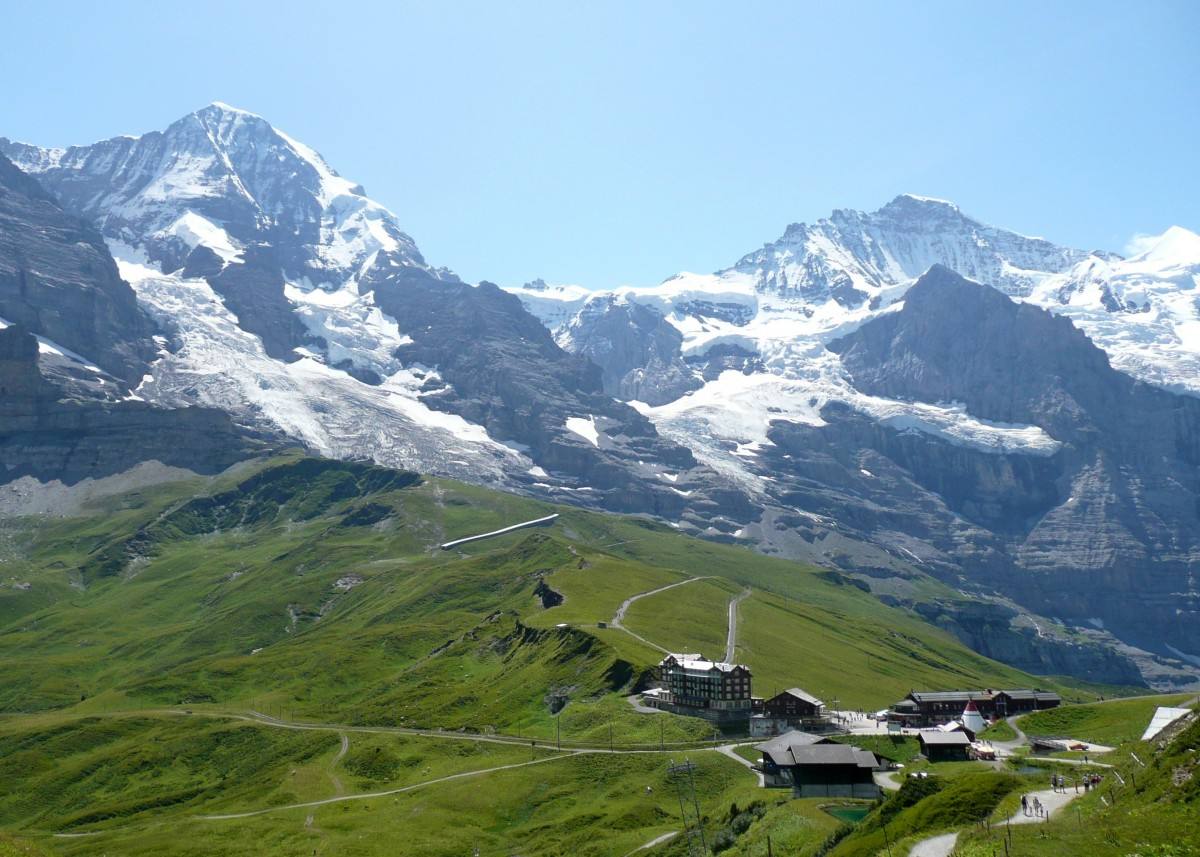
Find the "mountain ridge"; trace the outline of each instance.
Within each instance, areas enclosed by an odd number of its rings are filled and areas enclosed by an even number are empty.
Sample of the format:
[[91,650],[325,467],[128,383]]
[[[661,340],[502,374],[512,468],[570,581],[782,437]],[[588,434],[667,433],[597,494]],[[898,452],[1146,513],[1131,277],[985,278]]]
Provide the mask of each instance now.
[[[655,515],[680,530],[843,568],[891,598],[913,599],[918,577],[929,573],[1001,601],[985,644],[1011,651],[1046,600],[1031,590],[999,590],[963,571],[986,555],[982,568],[1006,568],[1017,513],[1051,515],[1062,461],[1097,411],[1064,409],[1057,422],[980,407],[970,399],[908,396],[909,388],[859,382],[833,344],[905,313],[908,291],[936,264],[983,282],[1005,301],[1050,308],[1060,320],[1051,338],[1090,337],[1115,369],[1167,390],[1200,395],[1200,308],[1186,298],[1200,283],[1200,238],[1178,229],[1137,257],[1077,250],[979,223],[950,202],[906,194],[869,213],[842,209],[812,225],[791,224],[780,237],[712,275],[678,274],[657,286],[596,292],[535,282],[514,288],[466,284],[447,269],[430,267],[391,213],[309,148],[256,115],[217,103],[185,116],[163,131],[57,151],[0,140],[0,149],[31,169],[56,198],[101,229],[140,306],[168,333],[169,349],[157,356],[135,393],[163,406],[216,406],[258,430],[281,433],[320,453],[461,478],[587,506]],[[1161,644],[1137,631],[1135,656],[1165,682],[1188,672]],[[1071,625],[1060,638],[1074,645],[1126,646],[1099,628]],[[1142,466],[1135,444],[1126,444],[1113,468]],[[982,492],[980,510],[965,512],[961,496],[971,484]],[[1064,368],[1083,377],[1101,370],[1081,364]],[[1099,468],[1095,485],[1112,483],[1111,471]],[[875,506],[895,506],[885,522]],[[1039,567],[1056,568],[1052,549]]]

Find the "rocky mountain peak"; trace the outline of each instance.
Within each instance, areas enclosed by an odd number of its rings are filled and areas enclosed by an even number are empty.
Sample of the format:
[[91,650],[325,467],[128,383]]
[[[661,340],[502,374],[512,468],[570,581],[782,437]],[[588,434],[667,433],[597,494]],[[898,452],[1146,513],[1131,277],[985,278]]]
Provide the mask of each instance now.
[[936,264],[944,264],[973,279],[990,284],[1013,296],[1026,296],[1050,274],[1064,272],[1090,254],[984,224],[966,215],[952,202],[904,193],[872,213],[842,208],[813,224],[791,224],[779,240],[747,255],[721,274],[735,273],[753,276],[758,290],[811,304],[834,300],[848,308],[866,304],[888,288],[911,281]]
[[250,244],[269,243],[276,251],[287,278],[317,286],[337,287],[356,275],[381,251],[400,256],[409,264],[425,265],[412,239],[401,230],[393,213],[366,196],[361,185],[341,177],[316,151],[286,134],[258,115],[216,101],[177,120],[165,129],[133,137],[118,137],[85,146],[49,150],[0,138],[0,149],[52,191],[67,208],[97,222],[106,238],[135,247],[168,272],[185,266],[188,254],[203,245],[226,263],[236,260]]

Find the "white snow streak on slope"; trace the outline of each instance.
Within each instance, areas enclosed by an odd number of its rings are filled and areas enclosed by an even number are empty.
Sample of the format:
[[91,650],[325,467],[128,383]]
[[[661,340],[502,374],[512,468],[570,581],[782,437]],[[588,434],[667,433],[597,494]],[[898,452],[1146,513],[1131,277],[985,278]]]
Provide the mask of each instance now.
[[420,386],[437,373],[420,367],[399,368],[378,387],[365,384],[308,356],[289,364],[266,356],[258,337],[244,331],[206,282],[164,275],[143,263],[128,260],[136,251],[113,244],[122,277],[131,283],[141,303],[154,315],[174,324],[181,349],[158,360],[140,387],[165,404],[199,404],[217,406],[233,413],[250,413],[327,455],[359,454],[369,448],[385,463],[447,473],[438,460],[470,468],[478,477],[500,478],[502,460],[530,466],[531,462],[488,436],[485,429],[455,415],[432,410],[421,399]]
[[170,226],[163,230],[161,234],[174,236],[180,239],[191,249],[202,245],[210,249],[227,264],[241,259],[243,249],[224,229],[206,218],[188,209]]
[[594,416],[589,415],[587,418],[573,417],[565,419],[565,428],[575,434],[583,438],[589,442],[594,446],[599,447],[599,431],[596,426]]

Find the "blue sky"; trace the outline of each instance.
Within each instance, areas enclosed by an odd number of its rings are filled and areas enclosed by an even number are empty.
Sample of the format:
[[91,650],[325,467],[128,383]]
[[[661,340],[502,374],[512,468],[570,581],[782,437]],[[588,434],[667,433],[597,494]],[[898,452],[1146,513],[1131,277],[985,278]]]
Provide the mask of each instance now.
[[979,219],[1076,246],[1120,250],[1134,233],[1157,233],[1173,223],[1200,230],[1200,2],[824,3],[266,3],[205,2],[167,7],[150,3],[35,5],[0,0],[6,28],[0,134],[46,145],[76,143],[157,129],[215,99],[252,110],[322,152],[335,168],[394,210],[432,263],[452,267],[467,279],[517,283],[536,277],[600,287],[654,283],[680,270],[714,271],[781,233],[788,222],[814,220],[839,207],[874,209],[902,191],[952,199]]

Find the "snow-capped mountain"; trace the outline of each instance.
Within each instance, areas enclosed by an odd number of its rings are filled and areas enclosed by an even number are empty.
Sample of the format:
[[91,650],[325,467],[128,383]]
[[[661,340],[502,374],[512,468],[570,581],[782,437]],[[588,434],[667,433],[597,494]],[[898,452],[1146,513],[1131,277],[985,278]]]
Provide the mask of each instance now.
[[[1200,237],[1176,226],[1142,254],[1128,261],[1112,253],[1075,250],[978,223],[950,202],[905,194],[872,213],[841,210],[813,225],[791,224],[781,238],[713,275],[680,274],[655,287],[593,293],[541,283],[510,289],[553,330],[564,348],[586,354],[606,370],[605,379],[637,375],[646,386],[647,364],[631,363],[627,348],[611,348],[595,331],[623,325],[612,317],[631,303],[654,311],[682,336],[678,356],[693,368],[689,379],[672,370],[666,390],[678,395],[643,409],[663,432],[681,439],[701,433],[715,440],[697,451],[728,472],[748,471],[738,464],[777,418],[820,424],[819,410],[829,401],[842,401],[886,423],[900,422],[983,448],[1051,453],[1055,443],[1032,428],[978,424],[953,403],[940,410],[865,397],[850,386],[840,362],[825,346],[871,319],[902,308],[905,291],[930,267],[941,264],[975,281],[991,285],[1015,300],[1030,302],[1070,318],[1107,353],[1114,366],[1152,383],[1200,396]],[[669,365],[672,356],[657,351],[654,358],[657,366]],[[610,392],[627,399],[619,383],[609,383]],[[654,323],[643,317],[638,326],[647,331]]]
[[[684,500],[667,486],[641,481],[638,472],[688,469],[695,464],[687,450],[660,439],[643,415],[603,394],[595,367],[561,350],[517,301],[492,285],[469,286],[448,271],[429,266],[391,212],[333,170],[317,152],[252,113],[215,102],[156,132],[67,148],[46,148],[0,139],[0,150],[73,212],[98,227],[141,305],[170,336],[136,393],[161,405],[215,405],[251,425],[281,433],[319,452],[344,457],[370,456],[383,463],[499,484],[537,486],[583,501],[680,514]],[[595,427],[596,437],[571,430],[581,421]]]
[[207,247],[226,263],[238,257],[248,244],[270,242],[278,249],[284,274],[290,281],[308,281],[307,286],[334,289],[351,279],[376,252],[384,251],[409,264],[425,265],[413,241],[400,229],[393,213],[366,196],[363,188],[339,176],[315,151],[285,134],[257,115],[217,102],[184,117],[161,132],[119,137],[86,146],[47,149],[7,142],[6,153],[19,166],[53,188],[64,206],[95,221],[107,238],[144,249],[149,259],[173,270],[199,244]]
[[744,256],[728,272],[752,276],[758,291],[798,297],[811,304],[832,298],[846,307],[877,298],[889,287],[914,279],[936,264],[944,265],[975,281],[988,283],[1014,297],[1025,295],[1049,274],[1065,271],[1090,254],[981,224],[965,215],[952,202],[903,194],[873,213],[839,210],[813,225],[791,224],[780,239]]
[[[841,567],[895,599],[915,570],[1064,620],[1072,644],[1055,648],[1010,627],[1008,606],[989,614],[987,635],[949,611],[938,620],[980,649],[1027,668],[1125,681],[1133,669],[1123,654],[1077,643],[1091,633],[1158,652],[1200,653],[1191,567],[1200,561],[1196,441],[1200,434],[1200,237],[1176,228],[1135,258],[1071,249],[979,223],[948,202],[905,194],[873,212],[839,211],[813,225],[792,224],[782,237],[712,275],[682,273],[654,286],[595,292],[581,286],[468,284],[425,261],[394,215],[307,147],[254,114],[213,103],[158,132],[58,150],[0,139],[0,149],[66,209],[98,228],[141,309],[160,329],[150,349],[149,325],[137,326],[136,345],[100,342],[95,354],[126,354],[125,377],[145,376],[130,394],[160,406],[206,405],[322,452],[516,488],[574,502],[654,515],[681,529]],[[1098,598],[1069,598],[1081,572],[1103,582]],[[1168,634],[1169,615],[1189,620]]]
[[[633,402],[663,435],[691,448],[698,459],[757,499],[768,511],[738,533],[778,550],[879,577],[881,569],[907,563],[951,581],[982,583],[1078,624],[1097,623],[1163,652],[1156,630],[1170,617],[1194,614],[1199,592],[1186,569],[1199,560],[1194,422],[1200,405],[1200,236],[1174,227],[1135,258],[1072,249],[978,223],[950,202],[905,195],[870,213],[840,211],[814,225],[791,225],[781,238],[712,275],[680,274],[656,286],[595,293],[537,283],[510,289],[554,331],[560,344],[600,364],[609,393],[631,400],[633,382],[656,397]],[[920,338],[961,344],[960,365],[938,366],[937,356],[908,349],[887,360],[916,374],[904,384],[866,383],[872,372],[849,370],[846,344],[866,330],[887,330],[902,316]],[[944,281],[923,291],[919,313],[931,319],[926,330],[910,322],[909,290],[932,269],[952,270],[1002,293],[996,306]],[[1074,345],[1058,363],[1027,351],[1005,363],[1011,339],[1035,337],[1051,354],[1077,333],[1068,320],[1102,350]],[[1055,408],[1014,408],[1037,388],[1038,378],[1025,371],[1031,362],[1072,387],[1044,393]],[[1099,605],[1080,591],[1061,599],[1050,592],[1081,572],[1105,580]],[[1143,601],[1151,588],[1161,588],[1165,612],[1112,610],[1116,590]],[[1001,332],[988,327],[1013,305],[1044,308],[1064,321],[1058,327],[1018,313]],[[1116,392],[1123,383],[1110,366],[1185,397]],[[1161,441],[1129,411],[1156,414],[1150,425],[1186,427]],[[1200,651],[1200,638],[1190,632],[1171,641],[1175,652]],[[1182,491],[1146,491],[1158,479]],[[970,313],[936,305],[938,301],[971,305]],[[1144,551],[1150,530],[1158,548]],[[1110,421],[1110,408],[1128,420]]]

